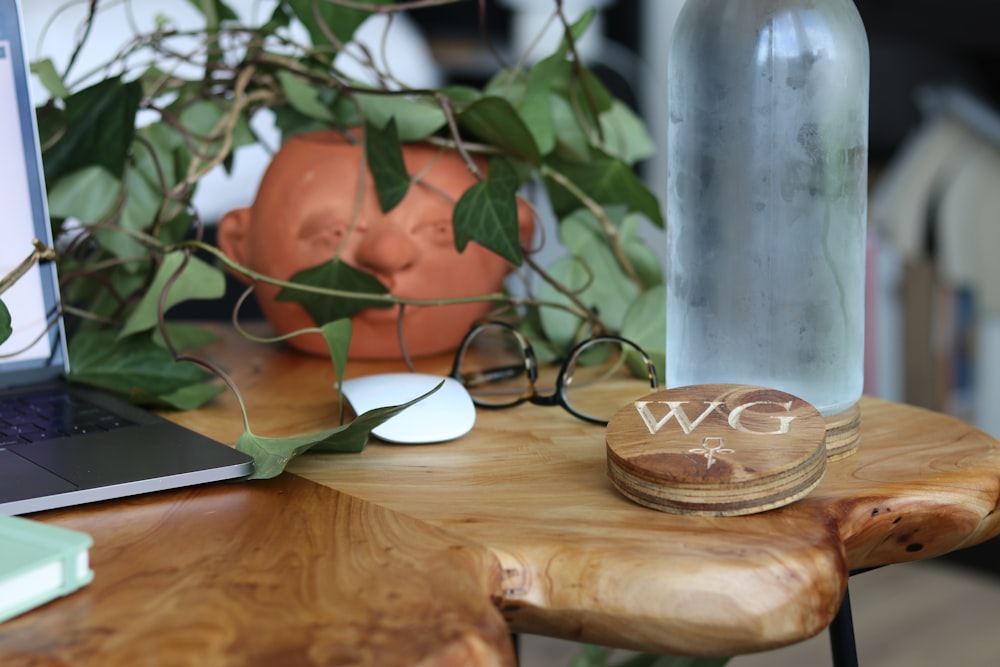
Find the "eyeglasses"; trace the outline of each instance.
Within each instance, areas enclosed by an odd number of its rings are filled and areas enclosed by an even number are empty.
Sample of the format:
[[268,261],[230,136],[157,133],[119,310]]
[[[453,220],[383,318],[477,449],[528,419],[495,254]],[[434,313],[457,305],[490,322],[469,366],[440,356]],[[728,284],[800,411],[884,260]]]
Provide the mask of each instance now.
[[[455,357],[451,376],[463,383],[477,406],[492,409],[512,407],[525,402],[543,406],[559,405],[575,416],[589,422],[606,425],[614,412],[629,401],[647,394],[658,386],[655,368],[646,353],[634,343],[622,337],[608,335],[591,338],[573,347],[558,368],[540,367],[533,347],[525,336],[507,322],[491,321],[474,327],[464,338]],[[539,394],[537,387],[540,383],[552,388],[551,393]]]

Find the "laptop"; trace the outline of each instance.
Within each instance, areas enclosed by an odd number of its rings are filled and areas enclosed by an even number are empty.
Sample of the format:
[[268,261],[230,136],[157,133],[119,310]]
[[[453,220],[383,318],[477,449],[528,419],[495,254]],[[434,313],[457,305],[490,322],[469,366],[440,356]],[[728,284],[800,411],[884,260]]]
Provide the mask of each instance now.
[[[254,470],[252,457],[175,424],[114,395],[70,384],[63,379],[69,369],[64,327],[58,316],[59,293],[54,263],[37,265],[0,296],[12,318],[13,333],[0,347],[0,514],[17,515],[192,485],[246,477]],[[0,0],[0,237],[0,276],[5,276],[31,253],[33,237],[52,245],[34,110],[30,99],[22,20],[18,0]]]

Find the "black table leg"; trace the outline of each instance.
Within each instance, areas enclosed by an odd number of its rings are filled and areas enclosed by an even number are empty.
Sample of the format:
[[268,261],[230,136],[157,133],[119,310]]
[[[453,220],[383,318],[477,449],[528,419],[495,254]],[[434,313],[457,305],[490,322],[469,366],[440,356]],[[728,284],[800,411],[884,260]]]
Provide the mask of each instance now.
[[834,667],[858,667],[858,662],[849,591],[849,586],[845,593],[839,611],[829,627],[829,634]]

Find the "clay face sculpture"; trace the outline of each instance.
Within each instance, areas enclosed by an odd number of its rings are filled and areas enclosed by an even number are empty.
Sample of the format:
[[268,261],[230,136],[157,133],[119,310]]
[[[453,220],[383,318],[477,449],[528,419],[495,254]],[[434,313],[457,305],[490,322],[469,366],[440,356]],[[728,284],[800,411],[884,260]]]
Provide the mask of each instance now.
[[[466,297],[498,292],[511,267],[507,261],[473,242],[461,254],[455,249],[451,223],[454,203],[476,180],[458,154],[426,145],[407,145],[403,151],[408,173],[419,176],[401,203],[388,213],[381,212],[368,170],[359,193],[361,145],[347,143],[338,131],[322,131],[301,135],[288,140],[274,157],[263,178],[253,205],[230,211],[219,221],[219,248],[233,260],[253,270],[286,281],[299,271],[322,264],[335,257],[376,277],[396,297],[422,299]],[[491,302],[405,307],[404,334],[408,353],[414,357],[454,350],[472,323],[491,309]],[[352,317],[353,333],[349,356],[358,359],[390,359],[402,356],[397,327],[399,308],[368,308]],[[265,316],[279,334],[316,325],[299,303],[274,301],[281,288],[259,283],[255,293]],[[316,333],[291,338],[290,344],[303,351],[321,355],[329,354],[323,339]],[[520,225],[521,243],[528,244],[533,230],[529,211],[522,206]]]

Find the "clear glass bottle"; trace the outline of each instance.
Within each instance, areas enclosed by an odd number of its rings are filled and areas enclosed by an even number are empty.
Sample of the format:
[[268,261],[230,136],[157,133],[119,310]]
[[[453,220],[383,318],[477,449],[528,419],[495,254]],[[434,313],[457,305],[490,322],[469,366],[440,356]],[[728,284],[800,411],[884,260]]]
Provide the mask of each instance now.
[[868,136],[869,52],[865,29],[852,0],[688,0],[678,19],[670,52],[668,82],[668,273],[666,386],[721,382],[758,384],[792,393],[813,404],[827,418],[855,407],[863,386],[864,296]]

